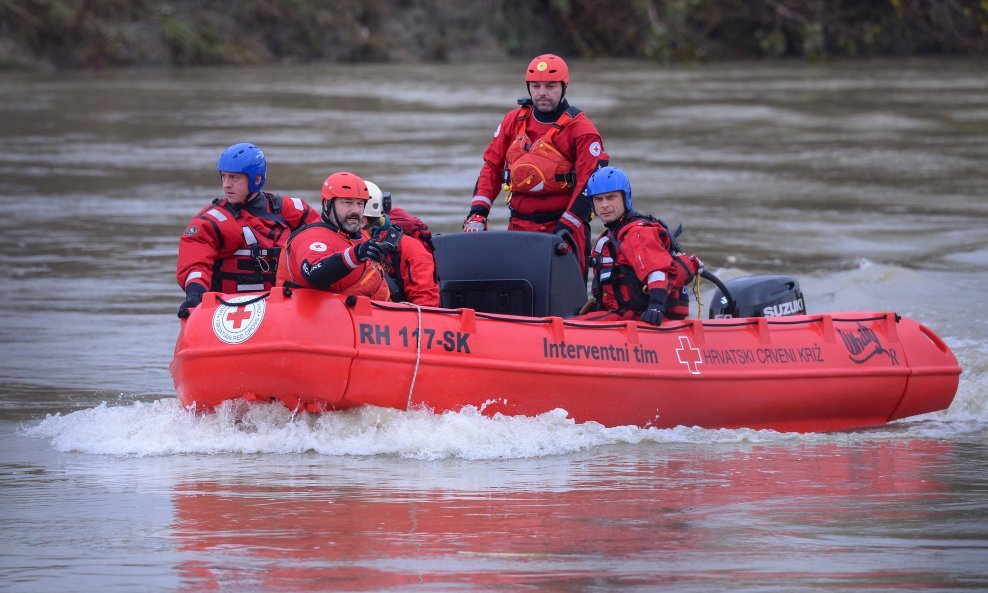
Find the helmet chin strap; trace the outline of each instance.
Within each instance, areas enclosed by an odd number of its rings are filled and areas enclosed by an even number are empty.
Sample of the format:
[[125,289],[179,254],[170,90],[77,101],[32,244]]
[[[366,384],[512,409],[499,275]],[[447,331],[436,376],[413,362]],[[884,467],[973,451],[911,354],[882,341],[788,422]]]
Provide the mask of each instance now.
[[323,220],[328,224],[335,225],[338,230],[343,228],[339,221],[338,214],[335,209],[335,200],[328,200],[329,205],[327,209],[326,205],[326,201],[324,201],[322,216]]
[[[355,238],[360,237],[360,226],[358,225],[357,231],[353,232],[347,231],[343,223],[339,218],[339,215],[335,207],[335,200],[330,200],[330,208],[329,212],[324,211],[324,216],[323,216],[327,223],[334,225],[338,230],[346,232]],[[328,220],[331,216],[332,220]]]
[[333,218],[336,222],[336,226],[340,229],[344,228],[343,222],[339,219],[339,215],[335,208],[335,200],[333,200],[331,205]]

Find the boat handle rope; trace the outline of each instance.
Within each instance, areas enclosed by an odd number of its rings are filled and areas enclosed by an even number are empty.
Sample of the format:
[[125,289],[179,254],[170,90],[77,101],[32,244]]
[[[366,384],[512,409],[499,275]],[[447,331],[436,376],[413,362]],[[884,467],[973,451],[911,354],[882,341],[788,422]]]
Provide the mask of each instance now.
[[252,299],[246,301],[238,302],[228,302],[221,297],[217,296],[217,301],[223,305],[229,307],[237,307],[249,305],[258,302],[267,298],[270,296],[270,292],[266,292]]
[[420,364],[421,357],[422,335],[422,307],[417,304],[409,302],[408,304],[414,307],[417,311],[417,318],[416,347],[416,359],[412,379],[410,385],[406,406],[406,411],[410,411],[414,389]]
[[692,280],[692,291],[697,303],[697,307],[696,320],[702,320],[703,314],[703,308],[702,293],[700,289],[700,274],[696,274]]
[[[414,307],[417,312],[416,351],[416,358],[406,404],[406,411],[410,411],[413,395],[421,360],[422,346],[422,331],[423,327],[422,316],[422,306],[408,301],[403,301],[399,303],[393,302],[388,302],[388,305],[398,305],[398,307],[390,307],[386,305],[372,300],[370,304],[374,307],[393,310],[400,309],[405,310],[407,306]],[[356,302],[356,297],[351,295],[346,298],[345,303],[347,307],[353,307]],[[455,313],[455,312],[439,308],[429,307],[430,310],[448,313]]]

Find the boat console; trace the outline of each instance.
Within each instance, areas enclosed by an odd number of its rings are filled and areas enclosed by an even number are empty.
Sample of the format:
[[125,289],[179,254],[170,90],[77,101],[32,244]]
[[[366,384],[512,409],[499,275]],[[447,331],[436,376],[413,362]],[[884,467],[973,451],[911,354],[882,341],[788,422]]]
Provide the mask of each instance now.
[[474,233],[456,233],[433,236],[439,282],[441,306],[449,308],[469,308],[482,312],[538,317],[555,316],[568,317],[574,315],[587,300],[587,283],[581,276],[578,262],[565,242],[557,235],[542,233],[514,231],[489,231]]

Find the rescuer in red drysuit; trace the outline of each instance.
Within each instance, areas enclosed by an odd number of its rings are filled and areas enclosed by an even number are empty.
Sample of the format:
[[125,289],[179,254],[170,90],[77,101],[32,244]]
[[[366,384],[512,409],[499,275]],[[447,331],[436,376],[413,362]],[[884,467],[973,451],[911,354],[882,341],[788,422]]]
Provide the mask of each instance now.
[[606,320],[637,319],[653,325],[661,325],[663,318],[683,319],[689,315],[688,295],[685,287],[702,271],[703,263],[698,258],[681,252],[675,239],[663,221],[633,210],[631,185],[625,173],[616,167],[604,167],[593,174],[587,184],[587,194],[592,200],[595,213],[607,227],[594,245],[591,260],[593,271],[592,290],[597,309],[578,318],[588,320]]
[[564,97],[570,80],[568,66],[558,55],[544,54],[533,59],[527,68],[525,80],[530,98],[519,101],[520,106],[507,114],[497,128],[483,156],[484,162],[476,183],[469,213],[463,224],[463,232],[487,231],[487,220],[494,201],[503,187],[510,214],[508,229],[561,234],[572,247],[585,276],[590,234],[589,225],[592,208],[590,201],[582,192],[591,174],[609,162],[598,130],[586,114],[569,104]]
[[390,253],[383,262],[391,284],[391,300],[400,302],[405,301],[424,306],[438,307],[440,303],[439,291],[434,254],[429,227],[422,220],[402,209],[391,207],[390,193],[386,194],[373,182],[365,181],[370,195],[364,210],[364,229],[375,235],[374,228],[385,228],[392,224],[402,229],[402,235],[397,244],[396,250]]
[[269,290],[275,284],[275,274],[280,251],[292,231],[318,219],[318,213],[301,199],[260,191],[266,180],[266,159],[260,148],[250,143],[239,143],[229,147],[220,155],[217,164],[225,199],[217,199],[200,211],[189,223],[179,241],[176,278],[187,297],[180,307],[179,317],[187,317],[189,309],[199,305],[203,294],[208,291],[235,293]]
[[338,172],[329,176],[323,184],[321,221],[312,223],[293,233],[285,246],[277,271],[278,283],[291,287],[312,288],[344,294],[365,296],[378,300],[388,300],[390,295],[382,261],[394,250],[401,233],[371,238],[362,229],[363,213],[368,196],[366,184],[359,176],[349,172]]

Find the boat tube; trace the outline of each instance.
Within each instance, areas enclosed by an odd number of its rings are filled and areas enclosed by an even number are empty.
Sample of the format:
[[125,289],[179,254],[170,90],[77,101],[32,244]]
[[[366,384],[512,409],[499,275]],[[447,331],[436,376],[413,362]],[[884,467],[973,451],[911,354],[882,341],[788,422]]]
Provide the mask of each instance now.
[[[563,408],[575,422],[596,422],[606,426],[740,428],[817,432],[865,427],[948,408],[956,392],[961,370],[947,345],[926,326],[891,312],[870,311],[806,314],[797,281],[789,276],[752,277],[720,283],[708,320],[666,320],[659,328],[636,322],[591,322],[565,318],[581,307],[587,294],[574,259],[560,238],[545,234],[494,232],[435,236],[443,308],[434,308],[349,297],[307,289],[276,289],[268,293],[230,295],[208,293],[182,324],[171,369],[179,401],[191,410],[209,411],[228,399],[277,402],[300,412],[326,412],[368,405],[407,410],[424,406],[437,414],[472,406],[486,415],[535,415]],[[723,308],[728,304],[747,317],[728,317]]]

